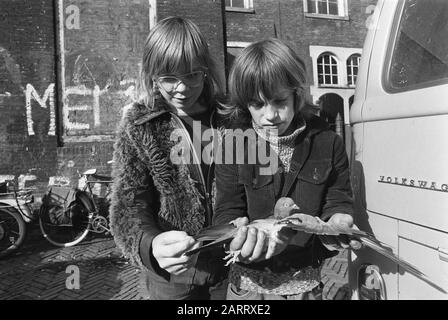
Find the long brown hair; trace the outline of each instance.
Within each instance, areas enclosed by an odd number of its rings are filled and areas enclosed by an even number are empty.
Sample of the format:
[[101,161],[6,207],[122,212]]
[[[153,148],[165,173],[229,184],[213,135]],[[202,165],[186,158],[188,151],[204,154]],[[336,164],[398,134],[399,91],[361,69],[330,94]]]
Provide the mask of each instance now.
[[276,92],[278,85],[282,85],[296,92],[295,101],[295,112],[297,113],[303,109],[311,105],[306,99],[305,91],[304,87],[306,83],[306,69],[305,64],[301,58],[286,44],[280,40],[275,38],[271,38],[253,43],[244,49],[240,55],[236,58],[230,72],[228,85],[229,91],[228,103],[221,108],[221,113],[228,115],[230,119],[237,119],[244,122],[250,119],[250,114],[247,107],[250,102],[261,93],[267,99],[272,99]]
[[216,95],[220,94],[221,87],[215,63],[209,52],[208,45],[204,37],[195,23],[188,19],[180,17],[168,17],[158,22],[151,30],[146,40],[143,52],[142,62],[139,85],[139,101],[152,108],[154,99],[157,95],[157,91],[154,87],[153,78],[161,75],[174,74],[187,70],[191,71],[192,67],[195,62],[207,73],[204,82],[204,88],[199,99],[204,105],[209,104]]

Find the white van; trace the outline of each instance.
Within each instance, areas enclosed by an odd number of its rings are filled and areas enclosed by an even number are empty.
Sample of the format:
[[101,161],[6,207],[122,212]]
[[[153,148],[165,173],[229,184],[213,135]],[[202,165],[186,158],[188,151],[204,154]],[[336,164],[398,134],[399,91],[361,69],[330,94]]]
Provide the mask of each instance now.
[[350,122],[352,135],[351,156],[352,183],[356,205],[355,222],[361,230],[370,232],[392,249],[394,253],[423,272],[432,281],[426,281],[403,270],[397,264],[367,248],[352,252],[349,260],[349,281],[353,299],[448,299],[448,38],[448,0],[379,0],[371,20],[364,46],[354,102],[350,111]]

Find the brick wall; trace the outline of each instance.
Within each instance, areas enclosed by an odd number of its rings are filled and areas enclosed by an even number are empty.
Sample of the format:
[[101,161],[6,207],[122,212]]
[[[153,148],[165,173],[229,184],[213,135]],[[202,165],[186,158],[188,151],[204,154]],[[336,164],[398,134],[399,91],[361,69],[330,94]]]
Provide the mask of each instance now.
[[25,1],[27,0],[8,1],[2,0],[0,14],[0,167],[0,178],[7,178],[36,179],[42,182],[41,186],[46,183],[47,177],[56,174],[56,154],[57,147],[55,106],[53,86],[55,82],[55,48],[53,18],[54,11],[53,1],[47,0]]
[[[106,162],[112,158],[114,134],[124,106],[135,99],[135,88],[144,41],[149,31],[150,11],[150,0],[69,0],[55,1],[51,0],[15,1],[0,0],[0,180],[20,179],[23,185],[36,187],[38,195],[44,192],[49,182],[64,183],[74,186],[78,184],[78,172],[97,167],[99,173],[110,174],[110,165]],[[218,0],[157,1],[156,10],[159,19],[172,15],[180,15],[190,18],[197,23],[209,41],[211,52],[216,58],[223,82],[224,80],[224,42],[222,1]]]
[[[122,107],[133,100],[132,92],[138,76],[140,59],[145,39],[149,31],[149,2],[145,0],[128,1],[122,0],[118,1],[98,0],[93,1],[77,0],[63,0],[63,6],[65,23],[59,44],[65,48],[65,54],[61,73],[64,73],[65,81],[63,90],[67,98],[63,102],[63,109],[64,135],[70,136],[87,135],[109,135],[115,132],[116,125],[120,118]],[[79,25],[70,22],[70,16],[74,16],[79,8]]]
[[112,159],[113,149],[113,141],[109,140],[104,142],[98,141],[86,142],[68,143],[61,147],[57,151],[58,175],[54,177],[56,183],[58,182],[67,183],[75,188],[78,183],[79,174],[88,169],[96,168],[100,174],[109,174],[111,170],[111,165],[106,162]]
[[[73,186],[77,185],[78,173],[94,167],[102,174],[110,174],[111,166],[106,162],[112,159],[114,134],[122,115],[123,107],[133,101],[136,96],[136,86],[139,73],[142,49],[149,30],[149,2],[145,0],[128,1],[124,0],[115,1],[99,0],[63,0],[64,21],[63,28],[59,35],[57,44],[61,53],[63,48],[65,53],[60,65],[60,72],[64,77],[59,94],[66,97],[61,99],[60,108],[62,128],[60,135],[62,142],[57,151],[57,171],[53,179],[59,182],[66,182]],[[79,21],[76,21],[76,16],[79,11]]]
[[226,25],[227,41],[233,41],[252,42],[263,39],[267,37],[274,37],[278,27],[277,21],[278,19],[278,10],[280,2],[271,0],[258,0],[253,1],[254,7],[254,13],[226,11]]

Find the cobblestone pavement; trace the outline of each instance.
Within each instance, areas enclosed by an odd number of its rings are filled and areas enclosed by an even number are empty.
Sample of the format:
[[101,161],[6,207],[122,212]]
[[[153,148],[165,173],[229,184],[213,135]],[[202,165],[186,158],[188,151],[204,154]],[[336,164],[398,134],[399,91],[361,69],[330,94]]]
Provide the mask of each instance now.
[[[91,300],[139,300],[146,299],[145,293],[139,289],[141,280],[138,270],[127,262],[121,255],[111,237],[94,235],[88,237],[82,242],[76,246],[68,248],[61,248],[53,246],[44,239],[36,225],[29,225],[29,233],[22,248],[13,255],[0,260],[0,300],[78,300],[82,299]],[[348,299],[347,272],[347,253],[343,251],[337,256],[325,262],[322,272],[324,287],[324,300],[343,300]],[[73,266],[78,267],[80,278],[79,289],[67,289],[66,282],[70,283],[70,277],[73,273]]]

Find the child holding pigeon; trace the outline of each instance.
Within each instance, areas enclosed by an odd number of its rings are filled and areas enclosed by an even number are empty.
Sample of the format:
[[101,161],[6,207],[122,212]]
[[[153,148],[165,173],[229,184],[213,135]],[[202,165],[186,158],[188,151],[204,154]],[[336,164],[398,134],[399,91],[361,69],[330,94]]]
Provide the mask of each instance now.
[[[289,229],[281,230],[273,237],[265,230],[245,225],[255,220],[290,214],[289,207],[274,211],[275,203],[282,197],[289,197],[295,204],[294,211],[317,217],[334,225],[349,227],[353,225],[352,195],[349,178],[348,160],[342,139],[330,129],[327,123],[315,115],[311,106],[306,103],[304,90],[306,77],[305,64],[289,46],[277,39],[270,39],[254,43],[247,47],[235,61],[230,72],[229,83],[230,102],[227,111],[234,129],[251,130],[255,132],[253,142],[249,137],[244,144],[244,150],[233,149],[224,151],[245,155],[245,163],[221,164],[216,166],[216,201],[213,225],[227,224],[232,221],[241,227],[230,244],[229,250],[239,252],[236,263],[231,265],[227,299],[317,299],[321,297],[320,267],[323,260],[337,253],[328,249],[337,249],[360,245],[341,236],[316,236],[309,233],[294,232]],[[266,174],[266,164],[261,164],[258,156],[253,164],[248,155],[254,146],[262,146],[264,141],[278,158],[278,165],[270,168],[270,174]]]

